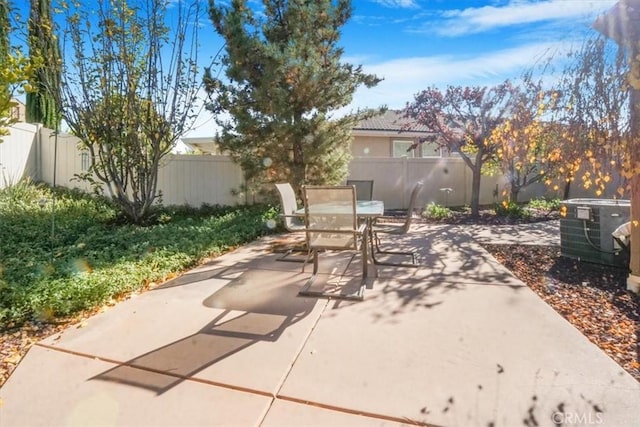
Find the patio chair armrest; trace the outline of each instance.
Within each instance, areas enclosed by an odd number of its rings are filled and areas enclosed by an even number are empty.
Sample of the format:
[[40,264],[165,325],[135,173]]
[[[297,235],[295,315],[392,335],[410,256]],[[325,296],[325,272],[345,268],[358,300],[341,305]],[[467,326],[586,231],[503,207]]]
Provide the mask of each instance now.
[[358,229],[340,229],[318,228],[308,227],[303,229],[303,231],[317,233],[323,233],[346,234],[355,234],[359,235],[363,234],[366,229],[366,224],[363,230],[363,227],[359,227]]
[[305,217],[304,216],[302,213],[301,215],[295,214],[279,214],[278,216],[281,218],[297,218],[301,219]]

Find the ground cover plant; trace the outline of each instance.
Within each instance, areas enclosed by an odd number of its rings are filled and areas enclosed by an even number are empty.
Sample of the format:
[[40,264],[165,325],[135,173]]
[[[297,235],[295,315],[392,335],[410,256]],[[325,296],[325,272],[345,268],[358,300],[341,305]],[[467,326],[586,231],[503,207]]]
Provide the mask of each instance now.
[[102,309],[178,274],[202,260],[219,255],[271,231],[266,225],[277,215],[273,207],[262,205],[243,207],[204,206],[198,209],[175,207],[155,210],[150,223],[143,226],[127,224],[116,207],[104,199],[90,197],[79,192],[60,189],[53,190],[45,186],[25,182],[0,191],[0,387],[4,383],[29,348],[37,341],[74,324],[82,326],[82,320]]
[[89,197],[78,192],[58,189],[54,191],[44,186],[22,183],[0,192],[0,317],[0,331],[18,326],[28,321],[50,322],[106,303],[156,282],[161,281],[195,264],[204,257],[216,256],[268,232],[265,221],[276,212],[268,206],[234,207],[207,206],[199,209],[181,208],[157,209],[150,225],[131,225],[121,220],[115,207],[105,199]]
[[448,207],[440,205],[434,202],[430,202],[432,203],[427,204],[422,212],[422,216],[426,218],[438,220],[443,220],[448,218],[452,215],[451,211]]
[[521,204],[516,203],[512,201],[504,201],[494,205],[493,209],[496,215],[500,217],[517,218],[525,218],[529,216],[530,212]]

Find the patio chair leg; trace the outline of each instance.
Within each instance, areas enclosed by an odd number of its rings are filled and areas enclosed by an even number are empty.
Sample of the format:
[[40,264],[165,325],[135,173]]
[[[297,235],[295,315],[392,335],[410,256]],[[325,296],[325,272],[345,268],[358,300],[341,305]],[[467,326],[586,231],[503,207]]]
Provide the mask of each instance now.
[[[387,251],[383,250],[379,247],[379,242],[380,240],[376,234],[374,238],[375,247],[375,251],[372,249],[372,257],[374,265],[394,266],[403,267],[409,267],[416,268],[420,266],[417,261],[416,252],[391,251]],[[411,256],[411,263],[397,263],[387,262],[381,261],[375,258],[375,253],[392,255],[396,255]]]
[[[303,263],[308,261],[309,255],[309,251],[301,249],[288,249],[282,256],[277,258],[276,261],[285,262],[296,262]],[[306,254],[306,257],[301,259],[302,258],[290,258],[288,257],[294,253],[295,252],[302,252]]]
[[374,238],[370,232],[370,227],[366,232],[367,237],[362,243],[362,258],[363,266],[362,264],[363,272],[363,283],[365,283],[368,276],[368,264],[369,256],[368,251],[371,250],[371,258],[372,264],[374,271],[374,278],[378,278],[378,271],[376,265],[376,261],[374,255],[373,242],[369,243],[368,240]]
[[307,264],[311,258],[314,259],[314,275],[317,271],[317,262],[315,261],[317,257],[317,251],[313,250],[315,251],[309,251],[308,250],[307,255],[303,261],[302,270],[300,270],[304,273]]
[[[314,250],[313,253],[313,260],[314,266],[312,276],[307,281],[303,287],[298,293],[299,296],[323,297],[331,299],[340,299],[362,301],[364,296],[364,288],[366,284],[366,277],[363,277],[359,288],[357,294],[336,294],[328,292],[309,290],[316,279],[319,268],[318,267],[318,251]],[[304,265],[303,270],[304,272]]]

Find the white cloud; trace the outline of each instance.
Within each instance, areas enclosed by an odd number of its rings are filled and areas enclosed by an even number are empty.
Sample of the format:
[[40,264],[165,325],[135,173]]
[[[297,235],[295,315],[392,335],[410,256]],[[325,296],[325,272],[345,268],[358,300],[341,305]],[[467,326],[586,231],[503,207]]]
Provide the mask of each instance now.
[[533,43],[515,48],[496,51],[475,57],[437,56],[404,58],[375,63],[363,63],[364,72],[375,74],[385,78],[379,85],[371,89],[361,88],[354,97],[351,108],[370,108],[385,105],[393,109],[403,108],[418,92],[431,86],[444,87],[448,85],[461,86],[489,86],[500,83],[506,79],[518,79],[524,70],[535,65],[536,61],[542,61],[552,53],[565,51],[569,47],[564,43]]
[[[533,43],[515,48],[499,50],[475,57],[448,55],[402,58],[373,63],[365,57],[344,57],[344,62],[363,64],[363,70],[368,73],[372,73],[385,78],[380,84],[370,89],[362,88],[357,91],[351,104],[337,112],[334,116],[340,116],[356,108],[373,108],[385,105],[393,109],[402,109],[418,92],[432,86],[444,88],[448,85],[461,86],[490,86],[501,83],[506,79],[517,80],[521,75],[522,71],[535,65],[536,61],[542,61],[553,53],[561,53],[570,48],[567,42],[553,42],[549,43]],[[210,113],[205,110],[187,136],[213,136],[217,129]]]
[[443,21],[431,22],[422,28],[433,28],[440,36],[457,36],[478,33],[494,29],[518,25],[563,20],[572,20],[584,18],[593,18],[614,5],[616,0],[547,0],[538,2],[524,1],[512,1],[504,6],[488,6],[444,11],[442,15]]
[[381,5],[385,7],[394,8],[416,8],[418,7],[417,3],[413,0],[374,0],[374,2]]

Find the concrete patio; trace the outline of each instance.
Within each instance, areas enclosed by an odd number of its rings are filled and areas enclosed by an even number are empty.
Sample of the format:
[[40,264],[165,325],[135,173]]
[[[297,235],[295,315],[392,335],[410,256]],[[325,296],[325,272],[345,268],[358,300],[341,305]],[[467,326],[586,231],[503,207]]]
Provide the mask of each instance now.
[[[110,308],[81,325],[40,342],[32,348],[0,391],[0,426],[274,426],[411,425],[460,426],[577,425],[640,426],[640,384],[487,253],[478,242],[511,241],[514,230],[481,230],[448,225],[436,226],[419,225],[394,245],[398,249],[414,248],[420,252],[421,268],[378,267],[378,278],[371,277],[362,303],[298,297],[297,292],[311,274],[311,265],[302,273],[298,263],[275,262],[276,255],[268,251],[275,237],[266,238],[218,258],[156,288]],[[350,264],[347,254],[322,254],[319,285],[358,286],[360,269],[358,257]],[[517,228],[518,240],[557,245],[557,222]]]

